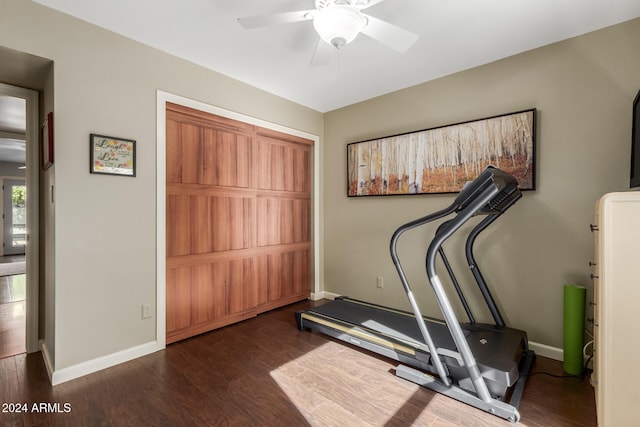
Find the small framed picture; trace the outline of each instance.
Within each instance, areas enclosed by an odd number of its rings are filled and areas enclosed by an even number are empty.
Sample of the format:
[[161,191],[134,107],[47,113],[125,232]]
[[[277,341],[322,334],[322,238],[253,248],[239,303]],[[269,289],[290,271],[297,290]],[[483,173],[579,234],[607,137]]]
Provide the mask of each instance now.
[[135,166],[136,158],[136,141],[127,139],[95,134],[90,134],[90,173],[99,174],[118,175],[136,177],[136,170]]

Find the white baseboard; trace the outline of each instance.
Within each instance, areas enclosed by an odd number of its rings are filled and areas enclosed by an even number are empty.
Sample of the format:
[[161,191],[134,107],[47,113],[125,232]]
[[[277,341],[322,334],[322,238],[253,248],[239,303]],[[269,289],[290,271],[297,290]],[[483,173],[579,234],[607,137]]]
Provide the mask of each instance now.
[[43,354],[52,386],[56,385],[123,363],[155,352],[165,348],[161,346],[155,341],[147,343],[81,363],[68,367],[57,370],[52,369],[50,358],[45,346],[43,345]]
[[563,349],[550,346],[530,341],[529,342],[529,348],[534,351],[536,355],[549,358],[555,360],[559,361],[563,361]]
[[322,299],[328,299],[333,300],[340,295],[325,291],[321,291],[321,292],[311,294],[310,297],[311,300],[316,301]]

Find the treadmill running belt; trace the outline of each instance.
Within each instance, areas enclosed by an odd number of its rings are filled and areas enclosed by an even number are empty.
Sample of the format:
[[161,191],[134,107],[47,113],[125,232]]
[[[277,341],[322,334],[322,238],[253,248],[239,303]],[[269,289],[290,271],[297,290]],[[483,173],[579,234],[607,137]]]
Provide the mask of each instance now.
[[[309,310],[312,313],[335,319],[337,323],[348,324],[379,334],[393,340],[409,343],[414,347],[426,348],[414,314],[352,299],[341,298]],[[436,348],[444,348],[456,351],[454,342],[444,322],[439,320],[425,317]]]

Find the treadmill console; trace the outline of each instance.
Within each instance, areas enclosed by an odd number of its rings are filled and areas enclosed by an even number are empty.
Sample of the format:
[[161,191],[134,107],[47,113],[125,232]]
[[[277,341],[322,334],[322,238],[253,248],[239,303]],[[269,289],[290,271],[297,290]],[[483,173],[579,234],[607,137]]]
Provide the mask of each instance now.
[[462,210],[483,191],[490,186],[495,186],[499,192],[493,199],[488,202],[486,206],[479,211],[478,214],[486,214],[502,212],[521,196],[517,180],[511,175],[493,166],[488,166],[477,178],[465,184],[455,200],[456,211]]

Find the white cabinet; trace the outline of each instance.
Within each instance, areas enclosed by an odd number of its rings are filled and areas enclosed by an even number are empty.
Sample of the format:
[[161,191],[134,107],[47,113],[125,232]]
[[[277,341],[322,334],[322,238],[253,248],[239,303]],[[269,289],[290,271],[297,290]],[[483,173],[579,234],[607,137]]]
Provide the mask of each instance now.
[[639,320],[640,310],[640,192],[620,192],[605,194],[596,205],[594,235],[595,239],[594,294],[595,305],[594,326],[594,372],[592,380],[595,387],[598,425],[602,427],[638,426],[638,410],[640,406],[640,324]]

